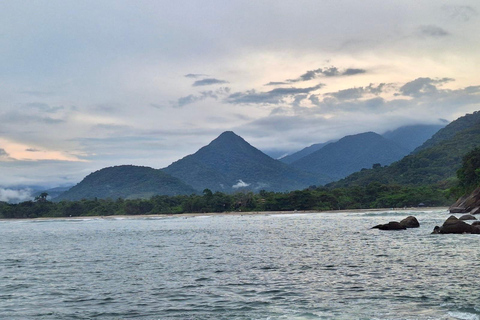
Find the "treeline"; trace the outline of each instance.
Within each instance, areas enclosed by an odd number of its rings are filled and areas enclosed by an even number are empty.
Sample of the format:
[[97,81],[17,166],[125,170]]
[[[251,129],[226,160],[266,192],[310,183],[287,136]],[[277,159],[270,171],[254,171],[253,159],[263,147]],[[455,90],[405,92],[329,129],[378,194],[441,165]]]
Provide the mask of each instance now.
[[303,190],[282,193],[262,191],[258,193],[248,192],[239,192],[232,194],[228,194],[217,192],[213,193],[209,189],[205,189],[202,195],[178,196],[155,196],[149,199],[126,200],[122,199],[102,199],[53,202],[47,201],[45,196],[37,197],[36,201],[28,201],[15,204],[0,202],[0,218],[72,217],[81,216],[136,215],[151,214],[172,214],[218,212],[276,211],[311,210],[331,210],[414,207],[422,203],[426,206],[445,206],[451,204],[454,199],[448,198],[449,193],[435,186],[412,187],[393,185],[385,185],[374,182],[364,187],[355,187],[331,189],[313,187]]

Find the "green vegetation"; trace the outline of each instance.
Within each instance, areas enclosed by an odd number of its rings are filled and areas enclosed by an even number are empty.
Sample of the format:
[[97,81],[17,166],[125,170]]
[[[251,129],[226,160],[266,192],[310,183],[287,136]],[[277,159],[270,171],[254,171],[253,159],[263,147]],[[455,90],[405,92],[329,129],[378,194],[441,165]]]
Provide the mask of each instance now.
[[235,187],[241,179],[250,190],[259,190],[264,189],[274,191],[285,191],[301,189],[313,184],[320,184],[330,181],[317,179],[311,175],[297,170],[277,160],[273,159],[251,145],[242,138],[231,131],[223,133],[208,145],[202,148],[195,153],[173,163],[162,170],[170,175],[176,177],[200,191],[206,188],[211,190],[230,193],[236,191]]
[[[435,144],[425,149],[421,149],[386,167],[364,170],[353,174],[340,181],[330,184],[329,187],[335,187],[364,186],[374,182],[385,184],[416,185],[414,186],[437,184],[442,184],[444,189],[454,185],[456,178],[456,171],[460,168],[462,161],[462,157],[473,149],[480,146],[480,124],[479,113],[474,114],[463,117],[464,122],[468,122],[471,126],[459,131],[457,130],[453,137],[446,139],[435,139]],[[456,120],[445,128],[440,130],[437,135],[444,138],[443,130],[451,130],[450,125],[455,124]],[[469,116],[476,120],[473,125],[464,118]],[[456,124],[453,128],[457,128]]]
[[387,165],[402,158],[410,152],[408,150],[389,140],[373,132],[367,132],[359,134],[345,137],[336,142],[331,143],[316,151],[292,163],[292,166],[298,169],[315,174],[323,174],[331,177],[330,181],[334,181],[345,177],[364,168],[370,168],[375,163],[379,163],[383,165]]
[[204,190],[202,195],[197,194],[172,196],[154,196],[148,199],[138,199],[126,200],[119,198],[115,200],[103,199],[51,202],[41,198],[36,201],[28,201],[17,204],[10,204],[0,201],[0,218],[72,217],[81,216],[136,215],[149,214],[170,214],[216,212],[278,211],[305,210],[336,210],[370,208],[392,208],[418,206],[421,202],[428,206],[445,206],[451,203],[453,199],[448,199],[445,192],[437,188],[429,186],[416,187],[394,186],[383,185],[379,183],[372,183],[364,187],[357,187],[333,189],[319,188],[312,187],[308,189],[282,193],[276,192],[261,191],[257,194],[250,192],[239,192],[232,194],[213,192],[208,189]]
[[68,200],[95,199],[115,199],[119,198],[130,199],[140,198],[147,199],[155,195],[163,194],[166,195],[178,195],[195,193],[194,189],[178,179],[171,176],[159,170],[147,167],[125,165],[101,169],[87,176],[78,184],[56,198],[55,201]]
[[475,148],[464,156],[462,160],[462,164],[461,168],[457,170],[458,185],[454,188],[452,188],[452,192],[458,197],[469,194],[475,189],[480,186],[480,148]]

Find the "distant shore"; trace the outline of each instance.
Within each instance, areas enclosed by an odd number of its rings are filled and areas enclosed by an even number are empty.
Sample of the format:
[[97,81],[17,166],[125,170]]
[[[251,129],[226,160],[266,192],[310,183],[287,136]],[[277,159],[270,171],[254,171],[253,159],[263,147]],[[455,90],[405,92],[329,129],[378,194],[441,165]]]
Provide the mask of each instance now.
[[406,211],[404,212],[413,211],[420,211],[424,210],[431,211],[443,210],[447,211],[449,207],[410,207],[406,208],[390,208],[368,209],[357,209],[335,210],[317,211],[319,210],[306,210],[284,211],[258,211],[242,212],[238,211],[226,212],[189,213],[171,214],[132,215],[117,215],[95,216],[56,217],[48,217],[12,219],[0,219],[0,221],[8,221],[13,220],[17,221],[22,220],[40,220],[63,219],[81,220],[82,219],[116,219],[120,218],[122,219],[155,218],[178,217],[183,217],[214,216],[234,215],[238,216],[261,215],[270,215],[293,214],[310,214],[315,213],[319,214],[328,213],[334,213],[365,212],[400,211],[398,212]]

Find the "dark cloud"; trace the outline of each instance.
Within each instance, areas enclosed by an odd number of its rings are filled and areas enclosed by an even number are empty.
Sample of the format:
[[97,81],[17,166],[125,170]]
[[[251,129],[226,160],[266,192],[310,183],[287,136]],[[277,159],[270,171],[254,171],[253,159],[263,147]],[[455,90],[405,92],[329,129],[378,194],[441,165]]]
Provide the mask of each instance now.
[[[341,101],[359,99],[363,97],[367,94],[371,94],[378,95],[382,93],[387,85],[385,83],[381,83],[376,86],[373,83],[368,86],[364,87],[357,87],[340,90],[336,92],[326,93],[325,96],[329,96]],[[312,103],[319,105],[318,98],[312,97],[316,102],[312,101]]]
[[405,96],[420,97],[420,96],[436,94],[438,90],[436,85],[452,81],[454,80],[450,78],[433,79],[427,77],[423,78],[418,78],[412,81],[405,84],[399,89],[400,93]]
[[3,114],[0,117],[0,121],[10,124],[15,124],[38,123],[43,123],[51,125],[52,124],[58,124],[66,122],[65,120],[61,119],[54,118],[33,113],[29,114],[15,111],[11,111]]
[[266,86],[270,86],[283,85],[290,84],[287,82],[270,82],[264,85]]
[[208,78],[206,79],[198,80],[194,82],[192,86],[196,87],[197,86],[205,86],[210,85],[223,84],[228,83],[228,81],[216,79],[214,78]]
[[33,148],[27,148],[29,149],[25,149],[25,151],[30,152],[40,152],[41,150]]
[[53,107],[47,104],[43,103],[26,103],[28,104],[24,104],[21,106],[23,109],[27,109],[36,110],[41,112],[50,113],[55,113],[59,111],[64,109],[64,107],[63,106]]
[[436,26],[430,25],[426,25],[424,26],[420,26],[418,29],[419,34],[422,36],[437,38],[444,37],[449,35],[449,32],[448,32],[442,28]]
[[349,76],[359,74],[366,73],[366,70],[362,69],[352,68],[348,68],[342,71],[336,67],[332,66],[327,68],[319,68],[314,70],[310,70],[301,75],[295,79],[288,79],[284,82],[270,82],[265,85],[278,85],[283,84],[300,82],[312,80],[322,76],[325,77]]
[[447,13],[447,14],[451,19],[459,21],[466,22],[470,20],[473,17],[478,15],[478,13],[475,9],[470,6],[450,5],[446,5],[441,8]]
[[250,90],[245,92],[241,92],[233,93],[224,100],[228,103],[235,104],[277,104],[283,102],[285,98],[294,96],[300,94],[306,94],[319,89],[325,85],[323,84],[319,84],[313,87],[303,88],[277,88],[267,92],[257,92],[254,90]]
[[0,148],[0,159],[7,158],[9,157],[9,154],[2,148]]
[[208,76],[209,75],[203,74],[191,74],[193,73],[184,75],[184,77],[196,79]]
[[362,69],[350,68],[348,68],[341,74],[347,76],[353,75],[366,73],[366,70]]
[[357,99],[361,98],[364,94],[366,90],[362,87],[358,87],[360,88],[351,88],[338,91],[333,93],[328,94],[339,100],[348,100]]
[[191,94],[187,96],[179,98],[176,102],[171,102],[172,107],[182,107],[186,105],[191,104],[195,102],[204,100],[208,98],[218,99],[220,97],[218,96],[223,96],[229,94],[230,92],[230,88],[228,87],[223,87],[213,91],[212,90],[199,92],[199,94],[197,95]]

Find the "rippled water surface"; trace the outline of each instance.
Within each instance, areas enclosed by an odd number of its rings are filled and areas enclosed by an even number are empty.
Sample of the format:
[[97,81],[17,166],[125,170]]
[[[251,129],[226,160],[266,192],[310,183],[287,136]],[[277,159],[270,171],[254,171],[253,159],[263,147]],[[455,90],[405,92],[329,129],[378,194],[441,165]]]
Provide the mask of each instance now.
[[[0,221],[0,319],[332,319],[480,319],[480,235],[431,235],[434,225],[440,225],[449,215],[444,211],[425,211],[415,212],[330,213],[240,216],[182,217],[139,219],[111,219]],[[411,214],[415,215],[421,223],[421,228],[392,232],[370,229],[373,225],[403,218]]]

